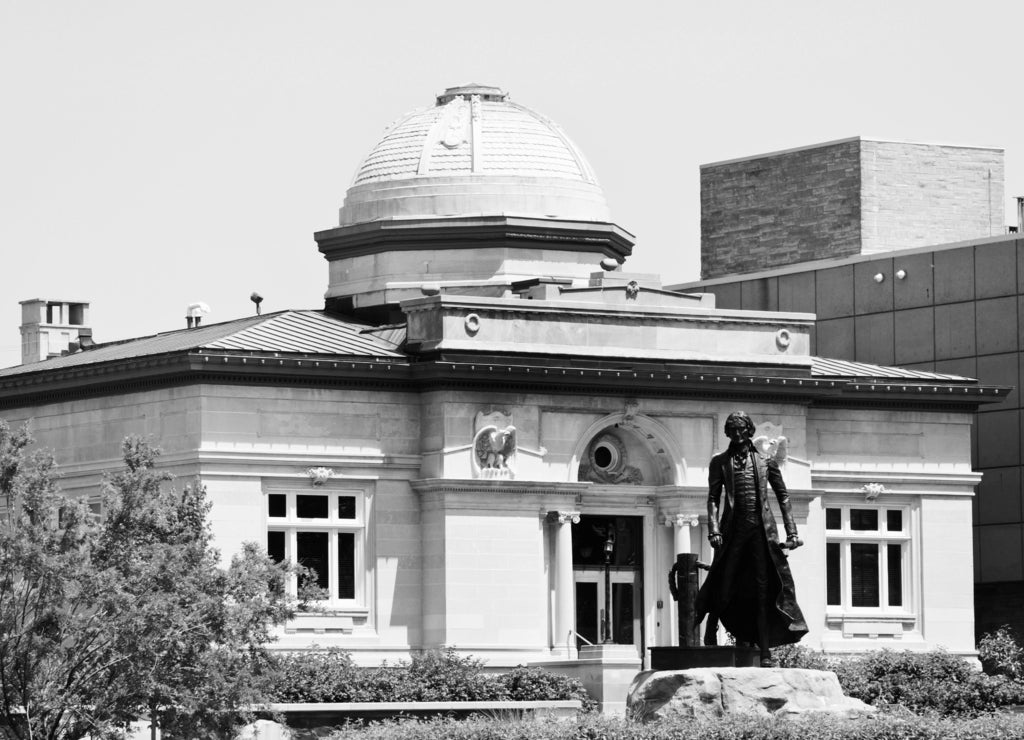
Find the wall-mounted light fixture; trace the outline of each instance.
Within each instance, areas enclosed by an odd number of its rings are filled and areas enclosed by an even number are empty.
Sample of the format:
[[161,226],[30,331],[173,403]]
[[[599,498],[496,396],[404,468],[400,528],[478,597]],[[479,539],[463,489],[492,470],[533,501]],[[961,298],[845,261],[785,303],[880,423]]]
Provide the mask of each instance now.
[[907,274],[905,270],[901,269],[900,269],[896,271],[895,275],[897,279],[902,280],[906,278]]
[[873,278],[873,280],[877,283],[881,283],[883,282],[885,278],[883,274],[881,273],[876,273]]

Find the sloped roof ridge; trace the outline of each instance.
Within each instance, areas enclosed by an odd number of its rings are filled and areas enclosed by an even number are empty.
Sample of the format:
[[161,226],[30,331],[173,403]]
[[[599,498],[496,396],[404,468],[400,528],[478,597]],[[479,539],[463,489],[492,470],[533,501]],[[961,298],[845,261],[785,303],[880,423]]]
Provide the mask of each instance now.
[[812,377],[862,378],[867,379],[919,381],[936,381],[966,383],[977,383],[976,379],[963,376],[913,369],[821,357],[812,357]]
[[99,344],[87,350],[48,359],[40,362],[0,369],[0,377],[4,377],[148,357],[192,350],[217,349],[243,351],[318,354],[341,354],[361,356],[404,356],[395,343],[381,337],[359,332],[368,325],[318,309],[285,309],[276,312],[239,318],[223,322]]

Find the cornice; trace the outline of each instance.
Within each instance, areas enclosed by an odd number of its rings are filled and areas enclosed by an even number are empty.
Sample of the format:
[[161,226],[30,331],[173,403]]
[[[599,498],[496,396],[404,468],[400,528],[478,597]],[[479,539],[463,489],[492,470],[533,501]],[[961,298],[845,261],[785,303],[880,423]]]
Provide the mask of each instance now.
[[[934,493],[931,486],[976,486],[981,480],[984,474],[973,471],[954,472],[942,471],[931,472],[915,471],[890,471],[874,470],[866,468],[861,470],[823,470],[812,466],[811,475],[814,484],[819,487],[828,486],[831,493],[836,493],[838,485],[847,484],[850,493],[860,492],[862,486],[869,483],[880,483],[899,487],[889,490],[889,493],[900,494],[928,495]],[[909,489],[908,484],[929,486],[922,489]]]
[[417,494],[437,493],[468,494],[488,493],[493,494],[515,494],[542,497],[558,496],[575,498],[593,487],[593,484],[585,482],[508,480],[498,479],[472,479],[433,478],[411,480],[410,485]]
[[67,368],[25,373],[0,378],[0,410],[194,384],[275,385],[328,388],[385,389],[415,393],[440,389],[571,394],[622,393],[627,386],[631,395],[680,399],[701,398],[797,403],[820,407],[949,410],[971,413],[981,404],[1002,401],[1009,388],[971,384],[905,383],[875,383],[801,375],[799,368],[734,364],[722,367],[705,364],[614,358],[483,355],[455,352],[408,358],[347,358],[335,356],[287,356],[207,350],[196,350]]
[[[409,314],[430,311],[454,312],[468,310],[484,313],[503,314],[513,318],[584,316],[590,318],[640,319],[670,323],[684,323],[699,326],[731,325],[779,327],[800,327],[809,329],[815,322],[812,314],[750,311],[729,311],[687,306],[608,304],[583,301],[561,300],[527,300],[478,296],[462,296],[455,293],[415,298],[401,302],[403,313]],[[810,357],[802,357],[808,366],[812,363]],[[668,295],[669,291],[658,291]]]
[[631,254],[635,237],[613,223],[572,221],[505,216],[479,216],[423,219],[391,219],[338,227],[313,234],[319,249],[329,261],[378,253],[432,249],[475,249],[491,247],[502,248],[521,246],[537,249],[556,249],[568,251],[601,252],[609,256],[623,259]]
[[409,363],[405,358],[339,358],[335,356],[281,356],[276,353],[259,354],[204,350],[190,350],[164,355],[156,355],[78,366],[71,368],[30,372],[0,378],[0,409],[60,402],[82,398],[146,391],[157,388],[206,383],[306,386],[332,386],[362,388],[393,388],[407,382]]

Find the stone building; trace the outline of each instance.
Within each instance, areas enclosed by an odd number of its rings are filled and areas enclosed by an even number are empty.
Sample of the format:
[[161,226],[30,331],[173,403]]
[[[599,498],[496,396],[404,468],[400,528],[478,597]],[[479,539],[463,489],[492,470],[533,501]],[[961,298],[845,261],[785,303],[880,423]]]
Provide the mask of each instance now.
[[226,557],[247,541],[265,542],[270,554],[311,565],[330,594],[323,613],[299,615],[279,636],[281,649],[342,646],[367,665],[449,645],[501,667],[537,662],[581,675],[606,708],[615,708],[650,646],[675,644],[675,612],[665,578],[677,552],[694,551],[707,560],[707,462],[727,442],[721,430],[727,413],[742,407],[759,423],[759,444],[780,460],[805,547],[790,556],[799,599],[809,623],[808,646],[838,652],[890,646],[973,652],[972,567],[970,515],[977,474],[971,468],[971,419],[980,404],[1002,401],[1007,390],[957,375],[825,359],[811,354],[813,315],[716,308],[711,294],[663,289],[657,277],[623,272],[635,238],[611,221],[601,188],[584,157],[557,125],[492,87],[455,87],[395,124],[364,160],[341,208],[339,226],[315,234],[329,272],[324,309],[279,311],[86,348],[0,372],[0,413],[12,424],[30,419],[39,442],[57,449],[68,491],[93,498],[102,472],[116,466],[119,441],[128,433],[152,434],[163,448],[162,464],[182,478],[199,477],[209,489],[215,538]]
[[[789,178],[778,192],[816,192],[819,202],[860,201],[863,209],[840,224],[834,208],[828,220],[819,212],[804,211],[808,223],[798,223],[782,215],[760,231],[748,217],[744,238],[760,250],[750,270],[721,275],[729,262],[709,251],[734,233],[726,218],[703,218],[704,274],[717,277],[674,287],[713,293],[720,308],[762,311],[800,311],[816,314],[811,343],[815,354],[841,359],[980,378],[983,383],[1020,387],[1024,346],[1024,243],[998,224],[1003,194],[1001,149],[906,144],[884,146],[907,155],[927,153],[930,182],[916,175],[907,158],[885,178],[904,187],[880,197],[876,183],[883,177],[852,177],[843,184],[829,174],[841,151],[848,160],[869,142],[852,139],[844,141],[702,167],[702,179],[717,179],[716,190],[740,193],[748,171],[769,162],[779,178]],[[996,402],[979,408],[974,427],[971,467],[985,474],[973,503],[975,600],[978,635],[1008,622],[1024,632],[1024,514],[1021,507],[1022,440],[1019,392],[1014,389]],[[779,196],[748,190],[749,199],[735,204],[739,213],[771,212]],[[891,227],[873,230],[885,238],[868,239],[865,212],[870,202],[877,222],[887,212]],[[766,248],[784,241],[798,246],[790,251]]]

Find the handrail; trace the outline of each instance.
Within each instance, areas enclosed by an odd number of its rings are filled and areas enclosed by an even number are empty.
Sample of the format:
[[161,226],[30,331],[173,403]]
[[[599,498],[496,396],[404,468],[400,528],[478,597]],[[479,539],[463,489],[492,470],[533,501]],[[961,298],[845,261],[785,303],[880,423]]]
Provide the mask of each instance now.
[[570,629],[569,632],[570,640],[572,636],[574,636],[588,645],[593,646],[594,644],[574,630]]

